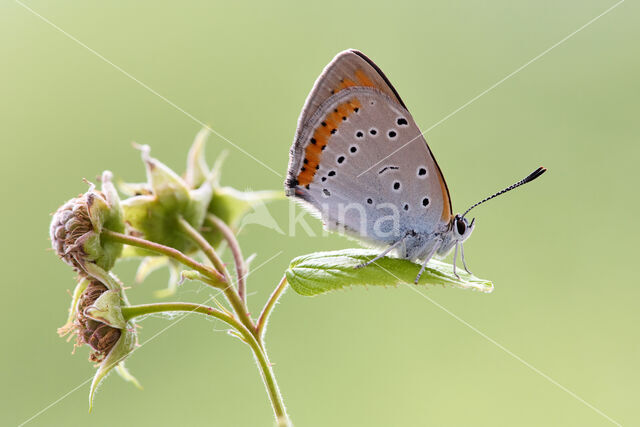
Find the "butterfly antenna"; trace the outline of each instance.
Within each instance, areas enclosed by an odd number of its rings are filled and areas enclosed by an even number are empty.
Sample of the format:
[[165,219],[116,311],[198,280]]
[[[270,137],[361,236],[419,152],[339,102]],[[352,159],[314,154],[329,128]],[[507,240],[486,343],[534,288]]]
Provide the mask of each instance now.
[[543,167],[539,167],[525,178],[502,190],[476,203],[466,210],[462,216],[463,219],[471,210],[479,205],[484,203],[494,198],[512,190],[527,183],[532,181],[539,177],[548,170]]

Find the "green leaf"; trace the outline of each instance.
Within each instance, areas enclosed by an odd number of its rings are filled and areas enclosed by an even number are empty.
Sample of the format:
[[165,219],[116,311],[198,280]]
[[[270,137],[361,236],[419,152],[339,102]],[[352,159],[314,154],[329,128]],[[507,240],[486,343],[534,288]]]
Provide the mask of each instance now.
[[[89,397],[89,410],[91,413],[96,390],[102,381],[110,372],[114,368],[118,365],[124,362],[125,358],[136,348],[137,338],[135,332],[135,326],[131,321],[127,328],[122,330],[122,335],[110,352],[100,364],[95,374],[90,388]],[[136,386],[137,381],[130,381]],[[121,375],[125,372],[121,371]]]
[[165,198],[176,203],[182,203],[190,198],[188,195],[189,189],[183,179],[171,169],[157,159],[150,157],[150,149],[148,145],[138,146],[141,152],[143,161],[146,167],[147,180],[154,194],[161,199]]
[[[224,222],[231,228],[235,230],[243,219],[253,210],[256,216],[251,222],[267,226],[277,231],[282,234],[281,230],[266,208],[266,203],[276,200],[285,200],[286,198],[282,191],[274,191],[268,190],[243,192],[230,187],[216,187],[208,207],[208,212],[213,214]],[[202,231],[204,237],[212,246],[217,247],[224,238],[218,229],[214,227],[210,227]]]
[[210,172],[205,159],[204,151],[205,143],[210,133],[209,127],[205,127],[198,132],[188,153],[187,164],[185,175],[185,181],[190,188],[198,188],[206,179]]
[[121,311],[121,300],[120,291],[116,290],[109,290],[102,293],[95,302],[84,310],[85,315],[97,321],[119,329],[124,329],[126,326],[126,322]]
[[85,267],[88,274],[92,277],[98,280],[106,286],[110,290],[116,290],[122,293],[122,287],[118,279],[113,273],[106,271],[97,265],[89,263]]
[[180,283],[180,265],[174,260],[170,258],[166,258],[169,271],[169,277],[168,282],[166,288],[154,291],[154,295],[158,298],[164,298],[173,295],[177,292],[178,287]]
[[153,272],[168,265],[169,261],[169,257],[159,257],[144,257],[141,261],[136,272],[135,279],[135,283],[140,283],[144,282],[147,277]]
[[57,331],[60,336],[64,336],[73,331],[74,329],[74,321],[76,320],[77,314],[76,310],[80,299],[83,293],[86,289],[89,283],[88,279],[84,277],[81,277],[76,286],[72,295],[72,301],[69,310],[69,314],[66,323],[61,327]]
[[[420,265],[404,259],[385,257],[366,267],[357,269],[357,266],[375,257],[379,252],[361,249],[348,249],[337,251],[315,253],[298,257],[293,260],[286,272],[287,279],[292,288],[299,294],[305,296],[313,296],[352,286],[396,286],[403,283],[414,286],[414,281],[420,269]],[[490,293],[493,289],[493,282],[476,277],[458,269],[459,279],[454,275],[452,265],[436,260],[430,260],[426,269],[421,277],[418,285],[437,285],[450,286]]]
[[249,191],[243,192],[230,187],[220,187],[215,189],[208,210],[231,227],[235,227],[245,214],[258,204],[265,203],[275,200],[285,200],[285,194],[281,191],[264,190],[260,191]]
[[129,197],[137,196],[142,195],[151,195],[152,191],[148,183],[133,183],[125,182],[120,179],[117,183],[120,192]]
[[144,388],[142,386],[135,376],[133,376],[130,372],[125,366],[125,365],[124,361],[123,361],[116,365],[115,369],[118,374],[126,381],[131,383],[137,388],[141,390]]
[[102,185],[101,187],[101,191],[105,198],[109,208],[106,212],[103,228],[119,232],[123,232],[125,227],[122,208],[121,210],[120,199],[116,189],[112,181],[113,179],[113,174],[109,171],[104,171],[101,178]]

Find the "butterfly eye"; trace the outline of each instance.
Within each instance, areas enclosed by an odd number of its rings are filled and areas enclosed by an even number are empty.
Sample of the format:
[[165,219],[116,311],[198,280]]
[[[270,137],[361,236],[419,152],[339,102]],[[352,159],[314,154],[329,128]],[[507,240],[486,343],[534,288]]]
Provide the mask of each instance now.
[[463,236],[466,230],[466,225],[463,220],[459,219],[456,222],[457,231],[459,235]]

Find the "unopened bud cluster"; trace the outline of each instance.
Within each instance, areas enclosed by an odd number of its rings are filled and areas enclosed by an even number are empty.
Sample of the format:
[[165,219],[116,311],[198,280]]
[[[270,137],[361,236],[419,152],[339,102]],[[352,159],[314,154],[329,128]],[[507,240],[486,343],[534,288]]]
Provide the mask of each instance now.
[[87,344],[94,350],[90,355],[90,360],[97,363],[102,362],[105,357],[111,350],[120,338],[122,333],[120,329],[111,326],[107,324],[96,320],[88,316],[87,309],[91,307],[101,295],[108,291],[108,287],[96,280],[90,281],[77,302],[77,306],[71,308],[74,312],[70,323],[59,330],[61,336],[71,332],[76,334],[76,346]]
[[[242,192],[218,185],[219,169],[214,172],[210,171],[204,159],[204,145],[208,132],[203,130],[197,136],[189,152],[186,172],[182,177],[160,161],[151,157],[149,146],[139,146],[146,171],[147,181],[143,183],[121,183],[118,188],[129,197],[121,201],[109,171],[102,173],[100,191],[91,183],[88,191],[66,202],[54,213],[50,226],[50,235],[52,247],[59,257],[80,275],[73,298],[67,323],[59,331],[60,335],[76,334],[76,346],[87,346],[91,348],[90,360],[99,364],[91,389],[90,399],[101,380],[114,368],[127,380],[137,382],[124,367],[124,360],[135,348],[137,337],[133,322],[124,318],[122,308],[128,305],[123,286],[111,271],[119,258],[143,257],[137,278],[141,280],[152,270],[164,264],[172,270],[169,288],[162,295],[167,295],[175,291],[178,282],[175,264],[151,251],[121,244],[122,239],[131,236],[175,249],[184,253],[194,252],[198,249],[190,237],[184,234],[178,225],[185,221],[198,230],[207,230],[204,223],[208,215],[215,215],[233,228],[254,204],[280,198],[277,194]],[[220,245],[221,233],[202,233],[213,247]]]

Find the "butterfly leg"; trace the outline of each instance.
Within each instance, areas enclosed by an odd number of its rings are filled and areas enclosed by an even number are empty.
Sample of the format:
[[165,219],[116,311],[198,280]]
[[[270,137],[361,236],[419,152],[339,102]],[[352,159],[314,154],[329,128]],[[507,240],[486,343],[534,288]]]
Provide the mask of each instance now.
[[355,267],[357,269],[365,267],[375,262],[385,256],[403,242],[407,236],[407,234],[400,239],[396,242],[387,248],[382,252],[374,258],[364,263],[360,264]]
[[453,258],[453,273],[459,280],[460,278],[460,277],[457,273],[457,268],[456,264],[457,262],[458,246],[461,244],[457,243],[456,242],[455,246]]
[[468,274],[473,274],[468,268],[466,264],[465,259],[463,246],[464,245],[460,244],[461,248],[461,257],[463,264],[464,268]]
[[441,241],[442,240],[438,240],[433,246],[433,247],[424,261],[419,272],[414,281],[414,284],[418,284],[419,280],[421,276],[424,272],[426,268],[428,262],[433,256],[440,245]]

